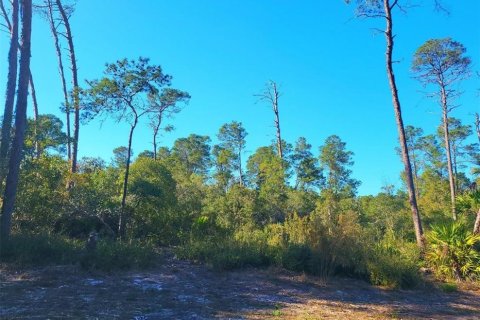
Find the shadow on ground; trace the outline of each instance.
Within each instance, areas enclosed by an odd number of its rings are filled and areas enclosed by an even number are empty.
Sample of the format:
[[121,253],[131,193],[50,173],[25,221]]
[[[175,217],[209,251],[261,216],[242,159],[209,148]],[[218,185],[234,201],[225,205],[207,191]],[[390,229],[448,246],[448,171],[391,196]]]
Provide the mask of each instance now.
[[126,272],[111,274],[85,272],[73,266],[46,267],[42,269],[15,271],[5,266],[0,269],[0,319],[205,319],[217,318],[228,319],[384,319],[388,318],[405,319],[480,319],[480,292],[471,290],[446,294],[436,290],[394,291],[373,287],[361,281],[345,279],[333,279],[326,284],[315,278],[284,271],[251,269],[231,272],[220,272],[211,270],[207,267],[176,259],[169,256],[161,266],[147,272]]

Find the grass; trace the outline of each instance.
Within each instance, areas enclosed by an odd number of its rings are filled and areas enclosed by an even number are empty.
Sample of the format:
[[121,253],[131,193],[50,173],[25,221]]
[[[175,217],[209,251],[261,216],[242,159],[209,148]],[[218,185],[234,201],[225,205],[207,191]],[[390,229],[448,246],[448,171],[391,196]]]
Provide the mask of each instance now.
[[439,286],[440,290],[446,293],[450,293],[457,292],[458,290],[458,288],[456,284],[454,283],[450,283],[446,282],[448,283],[440,283]]
[[147,268],[153,266],[158,257],[152,247],[138,242],[120,242],[103,240],[99,241],[96,249],[92,252],[87,252],[82,241],[71,239],[66,237],[47,234],[14,234],[7,243],[2,243],[0,247],[0,259],[2,262],[9,263],[19,266],[36,266],[55,265],[78,264],[83,268],[89,270],[96,270],[107,271],[124,270],[136,268]]

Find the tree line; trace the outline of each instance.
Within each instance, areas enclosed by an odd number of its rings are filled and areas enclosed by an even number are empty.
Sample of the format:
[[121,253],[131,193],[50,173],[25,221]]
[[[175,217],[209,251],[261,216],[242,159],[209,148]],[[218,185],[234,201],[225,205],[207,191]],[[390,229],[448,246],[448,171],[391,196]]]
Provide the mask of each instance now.
[[[255,249],[256,254],[244,258],[274,260],[280,247],[284,266],[296,261],[305,268],[311,268],[312,259],[324,259],[325,249],[333,250],[323,265],[332,265],[346,273],[356,268],[345,247],[350,240],[363,249],[351,255],[365,262],[361,265],[372,274],[379,272],[371,262],[391,246],[396,248],[389,257],[401,252],[412,240],[416,242],[421,256],[438,254],[432,245],[442,237],[436,226],[454,220],[466,228],[461,231],[464,240],[473,236],[479,242],[480,224],[479,192],[476,188],[480,164],[480,128],[478,112],[470,125],[452,116],[454,99],[460,95],[459,84],[471,74],[471,60],[462,44],[450,38],[430,39],[417,50],[412,59],[412,74],[437,100],[442,113],[441,124],[426,136],[422,129],[404,124],[393,64],[395,12],[407,10],[402,1],[356,1],[356,16],[384,19],[386,45],[385,62],[399,138],[398,152],[404,164],[402,178],[407,192],[387,186],[376,196],[356,196],[360,182],[352,177],[353,154],[338,135],[329,135],[315,157],[306,138],[300,137],[293,145],[281,138],[280,93],[276,81],[269,81],[256,97],[273,110],[275,141],[258,149],[244,161],[247,131],[239,121],[222,124],[217,135],[218,143],[212,146],[210,137],[194,134],[176,140],[171,148],[160,146],[158,140],[161,131],[171,131],[170,119],[182,110],[191,98],[188,92],[172,87],[172,76],[146,58],[123,59],[107,64],[101,78],[88,80],[80,87],[70,19],[75,7],[58,0],[46,0],[34,6],[30,0],[12,0],[9,11],[0,0],[2,14],[10,33],[9,61],[0,153],[0,176],[3,195],[1,222],[2,242],[9,239],[13,225],[14,230],[36,232],[43,230],[72,237],[81,237],[93,230],[118,239],[149,239],[160,245],[184,244],[187,256],[220,259],[217,252],[204,251],[214,243],[234,237],[236,250]],[[36,102],[33,120],[26,117],[28,92],[34,97],[34,86],[30,66],[31,19],[34,8],[49,24],[58,63],[63,95],[62,110],[65,114],[66,132],[62,120],[52,115],[39,114]],[[78,159],[80,120],[85,123],[97,117],[104,117],[128,123],[130,129],[125,135],[126,145],[115,149],[112,164],[98,158]],[[146,122],[151,129],[153,148],[133,157],[135,130]],[[71,82],[68,86],[62,46],[67,46]],[[452,266],[456,278],[479,273],[480,268],[464,271]],[[372,253],[364,248],[369,243],[383,243],[383,247]],[[468,258],[478,264],[478,249]],[[257,244],[246,238],[248,233],[256,234]],[[430,246],[425,236],[425,222],[430,231]],[[404,217],[408,206],[410,210],[410,224]],[[475,133],[479,143],[468,142]],[[336,250],[342,258],[334,259]],[[472,167],[471,175],[464,171]]]

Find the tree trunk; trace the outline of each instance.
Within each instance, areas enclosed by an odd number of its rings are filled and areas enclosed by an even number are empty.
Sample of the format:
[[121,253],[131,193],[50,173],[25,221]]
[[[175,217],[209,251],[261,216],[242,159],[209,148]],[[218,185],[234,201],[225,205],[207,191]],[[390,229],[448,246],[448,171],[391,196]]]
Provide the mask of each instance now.
[[277,149],[278,155],[282,160],[283,158],[283,152],[281,136],[280,123],[279,117],[278,100],[279,95],[276,84],[275,82],[272,82],[273,92],[273,102],[272,100],[273,105],[273,109],[275,116],[276,140],[277,138]]
[[413,221],[417,244],[423,252],[425,245],[422,225],[421,222],[420,215],[417,204],[415,188],[413,181],[411,166],[408,151],[406,140],[405,133],[397,87],[394,74],[392,59],[394,43],[393,36],[393,23],[390,2],[389,0],[384,0],[384,6],[386,22],[386,28],[385,33],[387,45],[386,56],[386,65],[388,78],[391,91],[393,104],[397,126],[402,154],[402,160],[403,160],[410,205],[411,207]]
[[474,225],[473,234],[478,235],[476,234],[480,234],[480,207],[477,212],[476,219]]
[[156,162],[157,158],[157,136],[161,125],[162,119],[162,118],[163,117],[159,116],[158,122],[153,128],[153,149],[154,159]]
[[22,0],[22,7],[23,11],[22,20],[22,35],[20,51],[20,65],[16,106],[15,125],[15,134],[12,143],[12,147],[9,162],[9,167],[3,201],[0,230],[2,240],[8,240],[10,235],[12,215],[14,208],[18,182],[20,165],[24,143],[24,139],[26,127],[26,118],[29,78],[30,72],[31,37],[32,17],[32,0]]
[[66,83],[63,61],[59,40],[58,34],[57,30],[55,26],[55,22],[53,12],[53,4],[51,0],[48,0],[47,4],[48,6],[48,18],[50,27],[54,41],[55,48],[57,56],[59,71],[62,84],[63,93],[65,109],[66,117],[66,123],[67,145],[67,153],[68,159],[70,162],[72,158],[71,141],[71,135],[70,112],[70,104],[68,95],[68,91]]
[[76,59],[72,35],[70,26],[68,18],[62,5],[61,0],[56,0],[57,5],[66,29],[66,36],[68,44],[70,56],[71,68],[72,73],[73,95],[74,121],[74,127],[72,148],[71,167],[70,171],[73,173],[77,171],[78,140],[79,140],[80,112],[79,100],[78,71],[76,63]]
[[138,122],[138,118],[139,117],[135,116],[134,122],[131,127],[129,135],[128,148],[128,152],[125,173],[124,177],[123,190],[120,215],[119,220],[118,230],[120,241],[125,237],[126,225],[126,221],[125,212],[126,204],[127,190],[129,174],[130,163],[131,153],[131,149],[134,131],[136,126]]
[[[8,70],[8,75],[6,87],[6,94],[4,110],[4,115],[2,124],[0,148],[0,186],[2,185],[7,173],[8,153],[10,148],[13,113],[17,75],[18,42],[18,28],[19,6],[18,0],[12,0],[12,19],[11,24],[8,20],[6,24],[10,25],[10,34],[11,32],[10,46],[8,54],[8,61],[9,65]],[[0,1],[2,10],[7,18],[6,13],[3,6],[3,2]]]
[[34,140],[35,154],[37,159],[40,158],[40,152],[38,139],[37,135],[37,131],[38,123],[37,124],[39,114],[38,109],[38,105],[34,83],[33,78],[31,71],[29,73],[29,81],[30,91],[32,98],[33,107],[34,123]]
[[448,112],[447,99],[445,90],[445,86],[441,83],[441,96],[443,120],[444,135],[444,139],[445,147],[447,158],[447,165],[449,177],[450,192],[451,200],[451,208],[453,220],[457,219],[455,200],[455,185],[451,151],[449,136],[448,119]]
[[241,151],[242,153],[242,146],[240,146],[240,149],[238,153],[238,158],[239,176],[239,181],[241,186],[243,187],[244,185],[243,177],[242,166]]
[[[413,181],[415,189],[415,194],[417,199],[419,198],[418,179],[418,168],[417,161],[416,157],[415,150],[412,150],[411,154],[412,154],[411,160],[413,167]],[[413,147],[411,148],[413,149]]]
[[480,117],[479,113],[475,113],[475,126],[477,134],[477,138],[478,138],[480,144]]

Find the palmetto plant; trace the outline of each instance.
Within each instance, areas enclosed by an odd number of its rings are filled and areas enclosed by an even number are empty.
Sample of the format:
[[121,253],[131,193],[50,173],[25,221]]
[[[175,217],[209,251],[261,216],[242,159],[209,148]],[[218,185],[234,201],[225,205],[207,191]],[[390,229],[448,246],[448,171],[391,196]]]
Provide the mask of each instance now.
[[428,264],[432,267],[437,275],[444,278],[453,278],[457,280],[480,277],[480,253],[475,247],[477,243],[480,243],[480,235],[475,235],[470,232],[460,223],[455,222],[450,224],[437,225],[433,226],[431,232],[427,235],[428,247],[426,257]]

